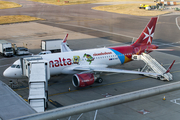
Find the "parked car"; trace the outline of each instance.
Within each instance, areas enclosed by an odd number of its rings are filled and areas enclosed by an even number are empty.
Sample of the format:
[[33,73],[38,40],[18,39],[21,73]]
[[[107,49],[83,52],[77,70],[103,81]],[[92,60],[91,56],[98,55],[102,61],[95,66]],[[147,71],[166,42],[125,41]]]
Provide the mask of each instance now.
[[51,51],[42,51],[37,55],[40,55],[51,54]]
[[30,54],[28,49],[24,47],[17,47],[16,54],[17,55],[23,55]]

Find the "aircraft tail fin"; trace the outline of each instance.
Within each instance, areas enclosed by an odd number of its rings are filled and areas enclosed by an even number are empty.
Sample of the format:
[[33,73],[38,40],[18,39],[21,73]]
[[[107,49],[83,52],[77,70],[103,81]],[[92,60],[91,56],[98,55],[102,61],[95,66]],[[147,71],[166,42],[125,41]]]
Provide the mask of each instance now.
[[138,39],[135,41],[136,42],[131,45],[133,46],[148,45],[149,45],[153,42],[152,41],[156,25],[157,19],[157,17],[154,17],[152,18],[151,19],[145,28],[142,32]]
[[67,41],[68,33],[63,40],[63,43],[66,43]]
[[70,52],[71,50],[67,45],[67,41],[68,33],[63,40],[61,44],[61,52]]

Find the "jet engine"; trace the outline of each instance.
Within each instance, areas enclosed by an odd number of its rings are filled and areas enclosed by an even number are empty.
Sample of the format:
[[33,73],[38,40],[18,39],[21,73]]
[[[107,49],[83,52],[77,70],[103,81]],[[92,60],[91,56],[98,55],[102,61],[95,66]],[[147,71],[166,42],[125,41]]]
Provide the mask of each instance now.
[[75,87],[85,87],[93,84],[95,80],[95,78],[94,74],[90,73],[85,73],[81,74],[74,74],[73,79],[72,77],[72,82]]

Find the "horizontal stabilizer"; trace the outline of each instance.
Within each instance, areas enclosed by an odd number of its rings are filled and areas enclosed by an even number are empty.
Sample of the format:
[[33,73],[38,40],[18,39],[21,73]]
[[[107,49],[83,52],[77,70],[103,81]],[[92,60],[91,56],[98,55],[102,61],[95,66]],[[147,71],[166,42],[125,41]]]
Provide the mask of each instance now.
[[175,49],[148,49],[145,51],[173,51]]

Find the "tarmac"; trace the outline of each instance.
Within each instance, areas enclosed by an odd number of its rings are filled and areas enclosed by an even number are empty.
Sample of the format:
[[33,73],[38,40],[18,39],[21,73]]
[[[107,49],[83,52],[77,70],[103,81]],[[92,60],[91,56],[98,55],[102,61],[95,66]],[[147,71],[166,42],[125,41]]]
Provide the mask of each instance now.
[[[78,89],[74,88],[71,82],[72,75],[59,75],[52,77],[49,83],[49,106],[47,111],[53,109],[60,107],[97,99],[113,96],[125,93],[157,86],[179,81],[179,69],[180,61],[179,56],[160,52],[152,52],[150,55],[163,65],[166,68],[171,64],[173,60],[176,60],[175,64],[172,69],[171,72],[173,75],[174,80],[169,82],[165,81],[160,81],[155,79],[142,76],[138,75],[122,74],[112,74],[109,73],[101,75],[104,80],[105,81],[101,84],[96,83],[92,85],[82,89]],[[0,30],[3,39],[8,39],[10,42],[15,43],[19,46],[26,43],[31,53],[36,54],[41,51],[40,48],[40,41],[46,39],[52,39],[63,38],[68,32],[69,34],[68,41],[70,48],[74,50],[90,48],[95,48],[102,45],[107,46],[111,44],[115,45],[124,43],[117,42],[94,36],[76,32],[73,31],[41,24],[34,22],[30,22],[26,23],[14,24],[8,25],[4,25],[0,26]],[[178,90],[142,99],[129,102],[106,108],[97,110],[96,120],[113,120],[117,119],[126,120],[140,120],[157,120],[161,119],[166,120],[172,119],[175,120],[179,120],[180,114],[180,105],[179,101],[180,91]],[[20,79],[18,80],[13,80],[14,84],[12,88],[17,93],[22,96],[23,99],[27,100],[28,96],[28,79]],[[13,79],[4,78],[2,74],[5,69],[12,64],[12,63],[21,56],[17,56],[10,58],[5,58],[0,55],[0,80],[9,85],[9,81]],[[113,66],[114,68],[134,70],[144,66],[144,63],[141,61],[133,61],[123,65]],[[71,120],[72,119],[93,120],[96,111],[92,111],[87,113],[71,116]],[[69,119],[69,117],[62,119],[65,120]],[[16,33],[13,33],[15,29]],[[166,100],[163,100],[164,96]]]

